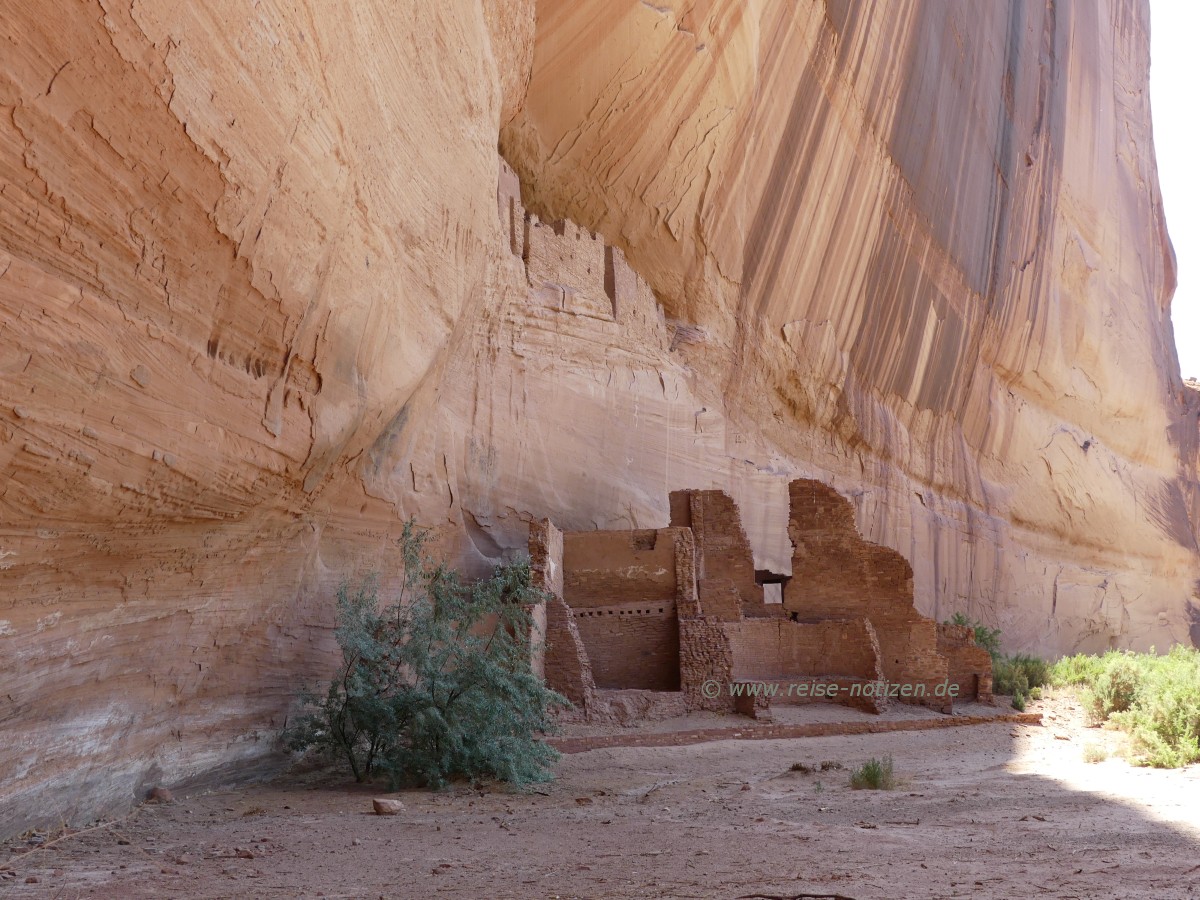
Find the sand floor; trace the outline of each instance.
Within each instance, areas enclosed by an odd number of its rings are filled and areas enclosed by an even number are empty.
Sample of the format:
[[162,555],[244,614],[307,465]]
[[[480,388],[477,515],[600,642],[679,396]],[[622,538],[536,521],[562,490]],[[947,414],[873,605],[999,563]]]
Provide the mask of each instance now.
[[[1085,727],[1077,705],[1067,697],[1043,702],[1043,726],[1000,724],[883,734],[752,741],[724,740],[687,746],[607,748],[563,756],[555,783],[528,794],[461,786],[442,792],[400,792],[406,808],[394,818],[372,815],[371,798],[385,794],[320,772],[294,773],[270,783],[183,797],[167,805],[146,804],[119,822],[63,838],[34,851],[22,841],[9,842],[7,865],[16,875],[0,878],[0,894],[14,897],[318,897],[715,898],[839,896],[849,898],[1200,898],[1200,767],[1165,772],[1131,767],[1120,759],[1085,763],[1086,745],[1118,746],[1119,734]],[[850,767],[889,753],[903,784],[893,792],[851,790],[846,768],[819,769],[823,760]],[[836,707],[808,712],[823,721],[838,717]],[[817,769],[809,773],[790,770],[795,762]]]

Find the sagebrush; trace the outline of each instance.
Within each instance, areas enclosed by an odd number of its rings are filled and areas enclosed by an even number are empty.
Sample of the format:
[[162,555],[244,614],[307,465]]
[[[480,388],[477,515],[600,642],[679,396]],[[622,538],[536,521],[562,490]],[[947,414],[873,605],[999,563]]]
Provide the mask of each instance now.
[[1012,707],[1023,712],[1029,699],[1040,699],[1040,688],[1048,684],[1050,677],[1050,666],[1045,660],[1025,654],[1004,655],[1001,650],[1000,629],[992,629],[960,613],[955,613],[948,623],[972,628],[976,644],[988,651],[992,659],[993,693],[1012,697]]
[[303,694],[305,711],[288,732],[288,746],[298,750],[313,748],[345,760],[358,782],[384,774],[394,787],[404,784],[441,786],[454,777],[493,778],[519,785],[548,780],[558,754],[538,737],[553,730],[553,710],[569,701],[545,686],[532,670],[531,608],[546,599],[532,584],[527,560],[498,565],[490,577],[470,584],[443,563],[430,562],[425,553],[426,534],[408,522],[401,537],[404,574],[400,596],[380,608],[376,577],[342,585],[338,593],[336,637],[342,653],[342,665],[322,696]]
[[1079,687],[1082,703],[1094,723],[1109,723],[1130,735],[1129,758],[1136,764],[1168,768],[1185,766],[1200,760],[1200,649],[1176,646],[1166,655],[1125,651],[1111,651],[1099,657],[1080,654],[1059,660],[1051,670],[1055,684]]
[[886,756],[880,759],[874,757],[850,773],[850,784],[853,789],[892,790],[896,785],[892,756]]

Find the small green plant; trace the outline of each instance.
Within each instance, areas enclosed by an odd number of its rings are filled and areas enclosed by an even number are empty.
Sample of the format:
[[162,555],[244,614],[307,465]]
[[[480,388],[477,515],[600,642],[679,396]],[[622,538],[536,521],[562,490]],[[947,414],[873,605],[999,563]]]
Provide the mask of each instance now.
[[1000,652],[1000,630],[988,628],[980,622],[972,620],[963,613],[959,612],[954,614],[947,624],[973,628],[975,643],[986,650],[994,657],[998,656]]
[[992,659],[994,694],[1012,696],[1012,707],[1023,712],[1029,699],[1040,699],[1040,690],[1035,697],[1033,692],[1050,682],[1050,666],[1045,660],[1025,654],[1005,655],[1001,652],[1000,637],[1002,632],[998,629],[991,629],[979,622],[972,620],[962,613],[955,613],[947,624],[969,627],[973,629],[976,644],[988,651]]
[[1034,690],[1040,688],[1049,682],[1050,674],[1049,664],[1042,659],[1024,654],[1016,654],[1011,656],[993,657],[993,689],[996,694],[1013,696],[1012,706],[1019,711],[1023,711]]
[[1176,646],[1167,654],[1110,651],[1100,657],[1081,655],[1060,659],[1053,667],[1052,676],[1054,684],[1073,687],[1079,691],[1086,710],[1094,722],[1107,723],[1127,733],[1130,738],[1126,753],[1134,764],[1168,768],[1181,767],[1200,760],[1200,649]]
[[814,788],[814,793],[818,793],[818,794],[823,792],[823,786],[821,780],[818,779],[815,783]]
[[1094,764],[1104,761],[1108,756],[1107,751],[1099,745],[1094,743],[1090,743],[1084,746],[1083,755],[1084,761],[1090,764]]
[[1114,656],[1090,685],[1083,693],[1084,706],[1094,722],[1105,722],[1113,713],[1126,712],[1136,703],[1145,673],[1145,667],[1131,655]]
[[548,780],[558,753],[537,738],[553,728],[552,709],[568,702],[543,684],[531,668],[531,606],[545,599],[532,585],[528,562],[511,562],[497,567],[489,578],[467,585],[453,569],[429,561],[423,551],[427,536],[409,521],[400,539],[405,571],[400,598],[380,610],[377,600],[377,579],[367,578],[356,586],[344,583],[338,593],[337,639],[344,660],[323,696],[302,695],[306,710],[286,736],[290,749],[313,749],[344,759],[358,782],[383,773],[393,784],[443,785],[450,777],[492,777],[518,785]]
[[893,790],[896,784],[892,758],[889,754],[882,759],[872,758],[850,774],[850,786],[855,789]]

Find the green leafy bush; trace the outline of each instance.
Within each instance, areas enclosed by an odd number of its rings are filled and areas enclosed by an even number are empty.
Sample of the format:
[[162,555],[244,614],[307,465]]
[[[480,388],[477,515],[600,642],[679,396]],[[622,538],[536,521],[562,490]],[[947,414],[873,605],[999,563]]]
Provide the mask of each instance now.
[[1083,692],[1083,704],[1094,722],[1104,722],[1115,712],[1124,712],[1132,708],[1137,700],[1144,675],[1144,664],[1128,655],[1122,654],[1112,656],[1098,675]]
[[531,669],[530,606],[545,599],[532,585],[527,561],[499,565],[490,577],[469,585],[443,564],[432,564],[424,554],[425,535],[408,522],[401,539],[405,570],[403,589],[398,600],[380,610],[374,577],[339,589],[337,638],[344,661],[322,697],[303,695],[306,711],[288,734],[288,746],[298,750],[313,748],[344,759],[359,782],[382,772],[393,784],[442,785],[451,777],[492,777],[518,785],[548,780],[558,753],[537,738],[553,728],[552,710],[568,701],[546,687]]
[[994,693],[1012,696],[1012,706],[1019,711],[1024,711],[1028,699],[1041,699],[1040,688],[1050,682],[1050,665],[1042,659],[1024,654],[1005,656],[1001,651],[1000,639],[1001,629],[991,629],[961,613],[955,613],[947,624],[970,627],[974,632],[975,643],[989,652],[992,659]]
[[1001,631],[997,629],[990,629],[981,623],[970,619],[964,614],[960,612],[954,614],[947,624],[973,628],[975,643],[986,650],[994,657],[1000,655],[1000,637]]
[[853,789],[892,790],[896,785],[892,758],[889,754],[882,759],[872,758],[857,769],[852,771],[850,777],[850,784]]
[[1059,660],[1053,667],[1053,679],[1056,684],[1083,687],[1082,698],[1086,708],[1095,721],[1108,722],[1130,735],[1129,756],[1135,764],[1168,768],[1184,766],[1200,760],[1200,650],[1176,645],[1167,655],[1111,651],[1099,657],[1079,655]]

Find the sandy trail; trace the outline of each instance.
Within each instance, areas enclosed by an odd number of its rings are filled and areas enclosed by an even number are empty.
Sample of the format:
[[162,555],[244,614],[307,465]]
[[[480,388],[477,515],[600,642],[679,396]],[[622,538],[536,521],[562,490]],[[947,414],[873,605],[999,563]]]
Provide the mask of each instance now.
[[[972,897],[1180,898],[1200,896],[1200,767],[1171,771],[1135,769],[1115,758],[1095,765],[1083,761],[1085,744],[1117,745],[1112,733],[1086,728],[1072,700],[1047,702],[1045,726],[989,725],[921,732],[758,741],[722,741],[688,746],[608,748],[563,756],[557,782],[530,795],[462,787],[441,793],[401,792],[407,809],[395,818],[370,815],[372,790],[310,775],[142,807],[119,824],[74,836],[31,854],[18,842],[1,890],[14,897],[493,897],[682,898],[840,895],[856,899]],[[849,766],[889,753],[904,784],[895,792],[853,791],[844,768],[819,771],[822,760]],[[812,774],[789,771],[797,761],[819,768]]]

